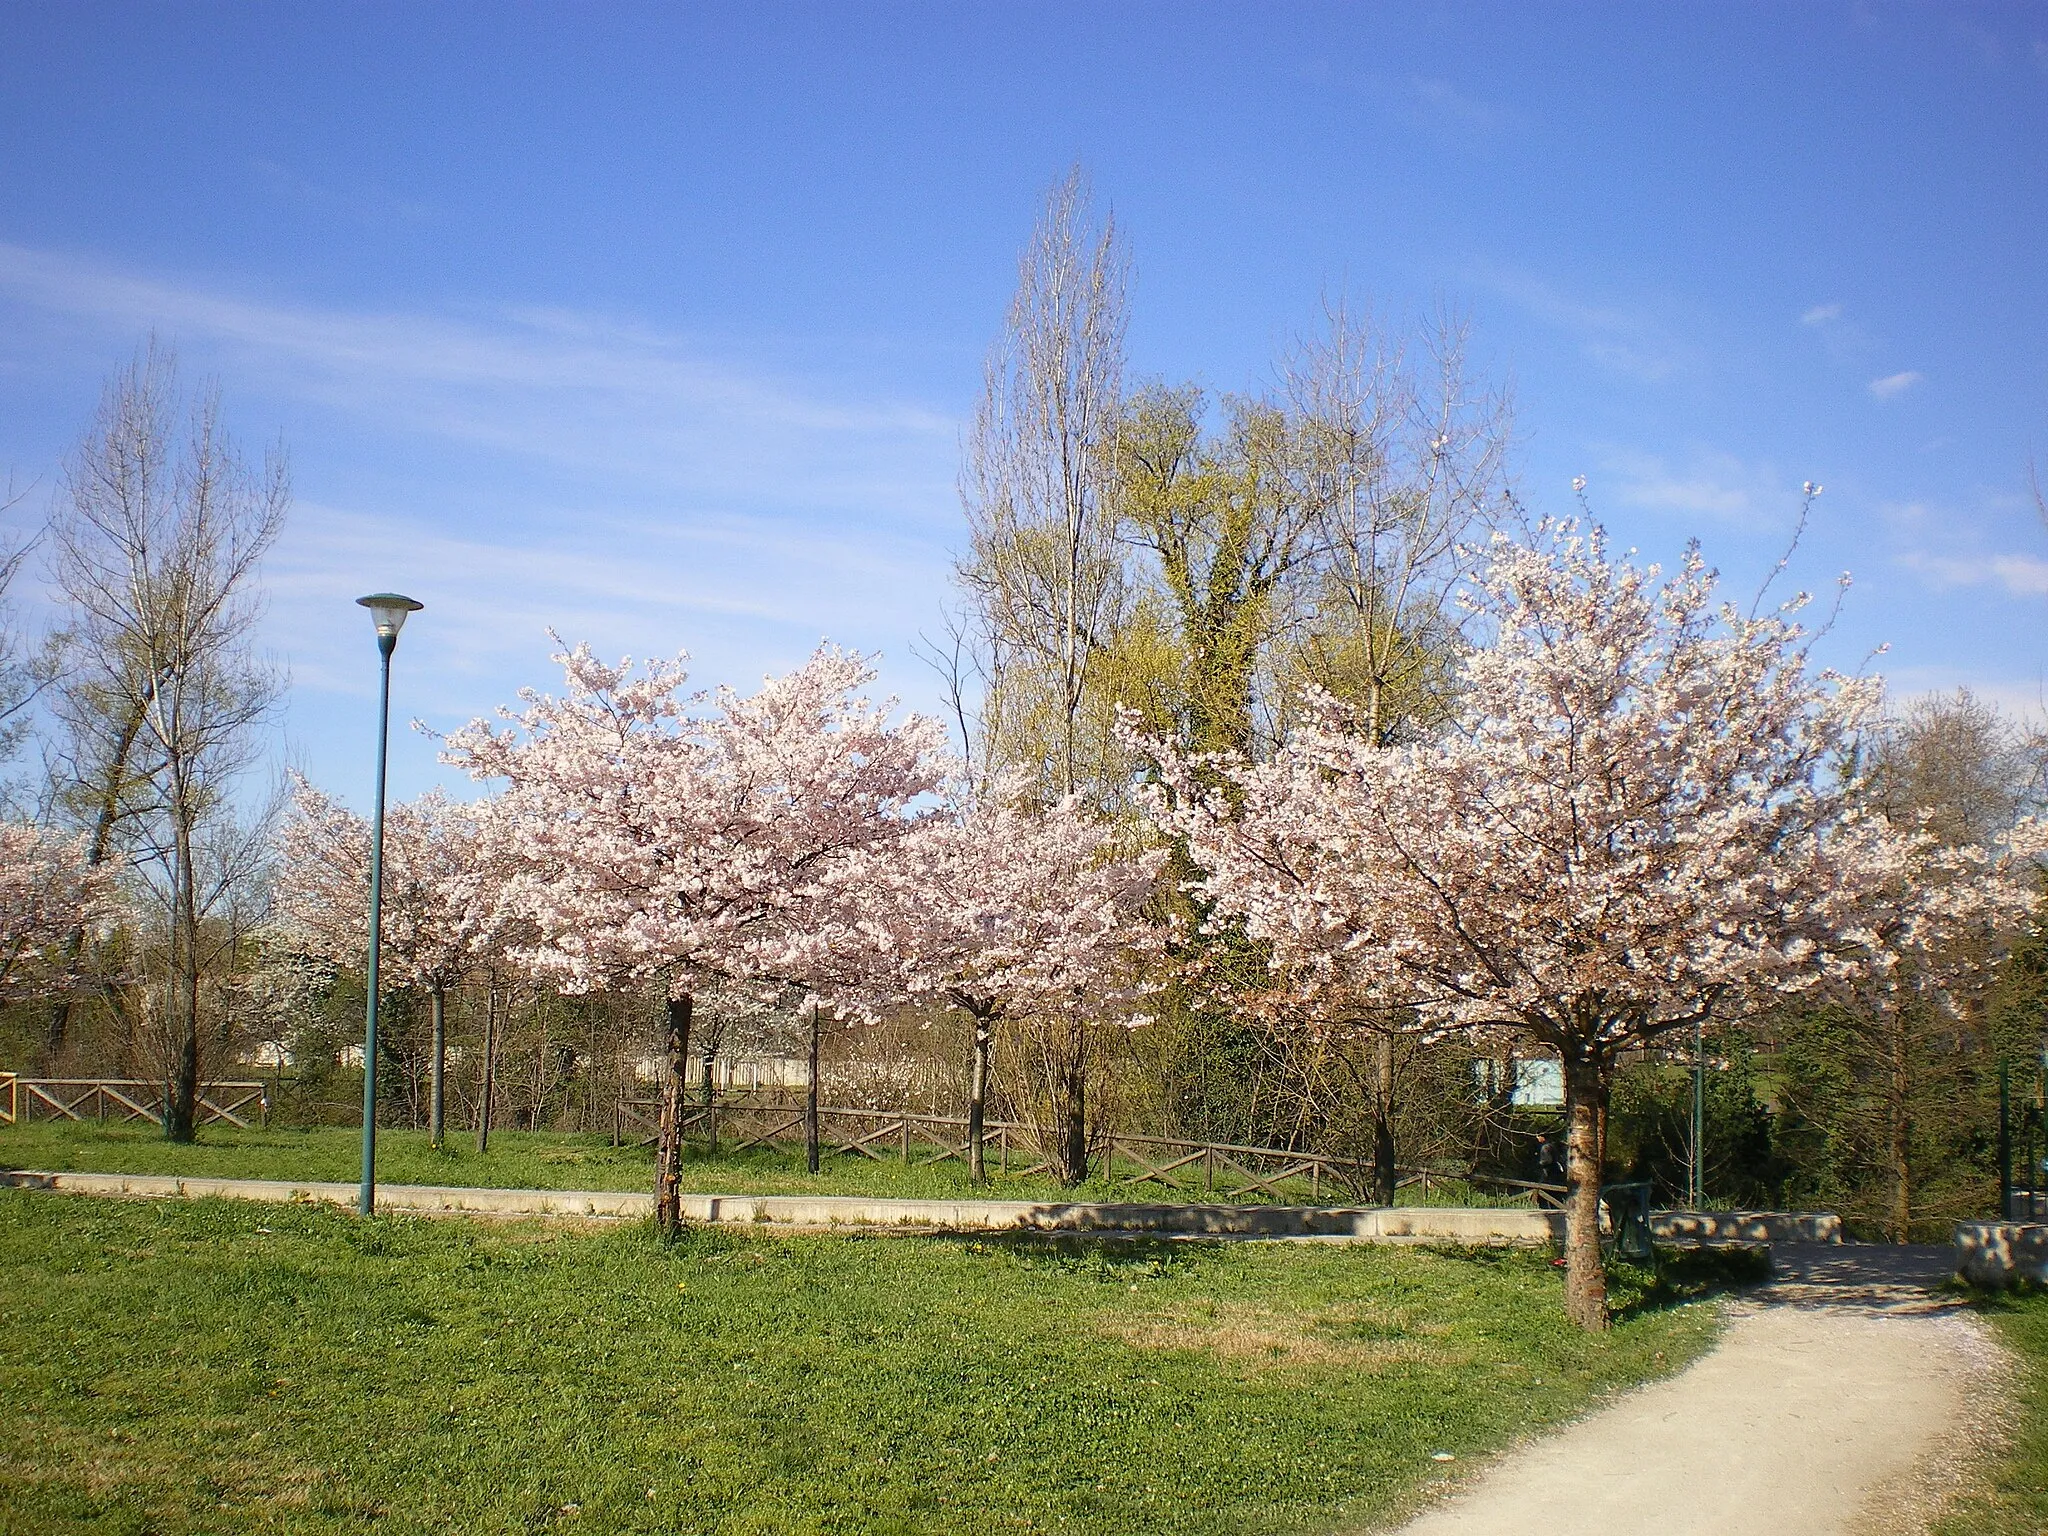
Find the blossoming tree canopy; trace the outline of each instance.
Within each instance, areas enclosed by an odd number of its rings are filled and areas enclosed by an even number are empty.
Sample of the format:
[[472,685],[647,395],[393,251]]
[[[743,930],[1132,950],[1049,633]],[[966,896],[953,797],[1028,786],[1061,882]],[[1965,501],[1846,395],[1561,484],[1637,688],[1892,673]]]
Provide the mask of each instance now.
[[444,759],[506,787],[497,814],[517,862],[506,901],[536,932],[524,960],[572,989],[602,986],[625,977],[665,973],[682,992],[700,975],[803,981],[822,939],[803,919],[836,859],[900,837],[918,801],[944,782],[944,733],[938,722],[913,715],[892,723],[893,700],[876,705],[858,693],[875,675],[861,655],[823,646],[800,667],[745,697],[728,688],[685,696],[683,660],[609,666],[580,646],[556,655],[567,684],[560,698],[529,692],[499,727],[479,720],[448,738]]
[[1023,1018],[1097,1022],[1128,1016],[1147,988],[1142,956],[1158,948],[1161,934],[1143,918],[1166,851],[1120,849],[1118,833],[1070,797],[1047,808],[1034,802],[1024,775],[998,780],[978,797],[958,789],[947,812],[926,818],[892,848],[847,862],[837,875],[848,915],[841,949],[865,975],[868,1008],[890,1001],[937,997],[967,1012],[974,1020],[968,1113],[968,1154],[971,1177],[984,1178],[982,1138],[993,1032],[1001,1020]]
[[109,871],[88,866],[83,838],[67,838],[40,826],[0,822],[0,998],[22,995],[55,980],[43,965],[78,931],[112,915],[117,897]]
[[[454,985],[476,964],[491,927],[495,894],[487,877],[491,863],[478,808],[457,804],[437,789],[415,800],[388,807],[385,819],[381,966],[392,987],[432,993]],[[290,814],[279,833],[278,911],[285,927],[308,953],[341,966],[361,966],[367,953],[370,832],[368,822],[301,779],[295,783]]]
[[1918,896],[1898,877],[1917,855],[1912,839],[1857,811],[1836,769],[1881,702],[1881,684],[1810,669],[1796,604],[1756,617],[1714,603],[1714,581],[1694,549],[1671,575],[1608,556],[1601,533],[1547,525],[1526,546],[1499,539],[1470,601],[1494,638],[1465,661],[1458,728],[1406,748],[1376,748],[1330,707],[1265,763],[1213,762],[1206,774],[1163,749],[1165,822],[1187,838],[1214,921],[1238,922],[1271,947],[1273,967],[1305,995],[1364,992],[1412,1009],[1423,1027],[1508,1027],[1556,1050],[1564,1066],[1568,1109],[1568,1309],[1590,1327],[1607,1316],[1597,1241],[1601,1113],[1617,1054],[1669,1031],[1724,1014],[1740,996],[1797,989],[1886,960],[1872,914]]
[[865,657],[823,645],[799,668],[744,697],[729,688],[684,696],[684,660],[609,666],[582,645],[556,655],[566,674],[561,698],[529,692],[499,727],[480,720],[449,737],[443,758],[481,779],[505,781],[496,819],[516,866],[506,886],[507,909],[534,934],[516,958],[570,990],[587,990],[634,977],[660,976],[669,989],[662,1114],[657,1159],[656,1216],[665,1231],[679,1223],[680,1103],[692,990],[709,978],[805,985],[842,981],[835,943],[838,910],[828,879],[837,861],[898,839],[946,775],[943,727],[916,715],[892,723],[893,701],[875,704],[859,694],[875,677]]
[[1019,780],[995,784],[992,792],[923,822],[895,850],[848,866],[841,879],[854,889],[863,930],[878,956],[878,969],[904,997],[938,996],[978,1016],[1079,1011],[1105,1016],[1128,1010],[1144,992],[1139,956],[1157,946],[1153,929],[1141,919],[1166,855],[1164,850],[1123,851],[1116,831],[1072,797],[1045,808],[1031,803]]

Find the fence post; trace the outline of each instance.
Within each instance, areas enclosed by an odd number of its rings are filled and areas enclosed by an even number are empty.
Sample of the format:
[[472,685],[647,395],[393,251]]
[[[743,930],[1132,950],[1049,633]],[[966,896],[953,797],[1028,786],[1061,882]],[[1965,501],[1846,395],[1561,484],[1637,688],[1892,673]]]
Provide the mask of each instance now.
[[912,1133],[911,1114],[907,1106],[903,1112],[901,1123],[901,1160],[907,1168],[911,1162],[912,1146]]
[[1320,1203],[1320,1181],[1321,1163],[1318,1161],[1311,1164],[1310,1170],[1311,1192],[1311,1203]]
[[1206,1145],[1203,1150],[1204,1182],[1204,1193],[1214,1195],[1214,1148]]

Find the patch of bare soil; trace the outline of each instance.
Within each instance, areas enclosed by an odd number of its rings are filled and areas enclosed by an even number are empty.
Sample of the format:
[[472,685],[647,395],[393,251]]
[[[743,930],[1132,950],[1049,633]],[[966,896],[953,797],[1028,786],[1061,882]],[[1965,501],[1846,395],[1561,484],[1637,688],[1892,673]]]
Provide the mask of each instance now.
[[1314,1367],[1334,1367],[1368,1371],[1413,1362],[1466,1363],[1470,1354],[1441,1342],[1450,1329],[1442,1324],[1411,1325],[1401,1315],[1359,1307],[1322,1309],[1314,1312],[1249,1303],[1182,1304],[1151,1313],[1111,1313],[1097,1323],[1109,1335],[1141,1349],[1196,1352],[1252,1369]]

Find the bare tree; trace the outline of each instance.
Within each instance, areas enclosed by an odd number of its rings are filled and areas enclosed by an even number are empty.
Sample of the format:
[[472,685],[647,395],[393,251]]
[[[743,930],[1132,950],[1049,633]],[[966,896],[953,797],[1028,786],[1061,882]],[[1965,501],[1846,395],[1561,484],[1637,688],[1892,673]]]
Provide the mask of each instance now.
[[1284,391],[1308,444],[1299,462],[1313,489],[1302,497],[1320,516],[1318,610],[1292,660],[1299,678],[1354,705],[1368,739],[1386,744],[1416,726],[1431,727],[1446,715],[1448,679],[1459,645],[1455,592],[1470,568],[1472,537],[1502,504],[1512,414],[1506,391],[1476,385],[1467,362],[1468,327],[1461,318],[1440,312],[1404,342],[1336,303],[1329,307],[1325,332],[1302,345],[1284,371]]
[[202,927],[244,889],[228,871],[246,862],[226,849],[255,847],[232,812],[233,786],[261,750],[257,732],[278,699],[282,678],[253,652],[253,632],[262,610],[257,567],[280,533],[290,499],[287,468],[279,451],[254,468],[240,455],[221,424],[217,393],[209,388],[188,404],[181,396],[173,357],[153,343],[108,384],[96,419],[66,468],[52,522],[52,575],[70,606],[73,653],[59,713],[71,738],[69,799],[90,811],[97,855],[105,860],[119,843],[164,919],[156,997],[167,1054],[166,1135],[191,1140],[200,1067],[202,980],[209,955]]
[[1077,167],[1050,191],[1045,211],[1024,254],[1004,336],[989,359],[984,395],[968,442],[961,489],[969,521],[970,550],[959,569],[982,651],[984,759],[993,767],[1033,761],[1055,793],[1070,793],[1083,781],[1083,719],[1098,661],[1113,637],[1126,595],[1124,564],[1106,491],[1108,444],[1121,403],[1127,262],[1112,218],[1094,224],[1086,179]]
[[[32,724],[30,711],[57,671],[60,648],[55,636],[39,643],[31,639],[21,626],[12,597],[13,585],[33,549],[34,540],[0,542],[0,762],[12,760]],[[0,496],[0,514],[12,503]]]

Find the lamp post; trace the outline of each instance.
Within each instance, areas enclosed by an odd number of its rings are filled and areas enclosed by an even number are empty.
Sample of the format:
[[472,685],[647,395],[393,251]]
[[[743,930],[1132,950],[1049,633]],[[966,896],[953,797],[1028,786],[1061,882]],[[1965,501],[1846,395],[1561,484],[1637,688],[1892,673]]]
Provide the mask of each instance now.
[[359,598],[357,603],[370,610],[374,622],[381,667],[380,707],[374,818],[372,824],[369,907],[370,942],[367,975],[366,1031],[363,1050],[364,1080],[361,1177],[358,1212],[365,1217],[373,1213],[375,1192],[376,1062],[381,934],[381,864],[385,806],[391,657],[406,617],[424,605],[399,594],[381,593]]
[[1694,1027],[1694,1058],[1692,1075],[1691,1138],[1691,1157],[1689,1201],[1692,1209],[1699,1210],[1704,1206],[1705,1063],[1702,1022],[1696,1021]]

